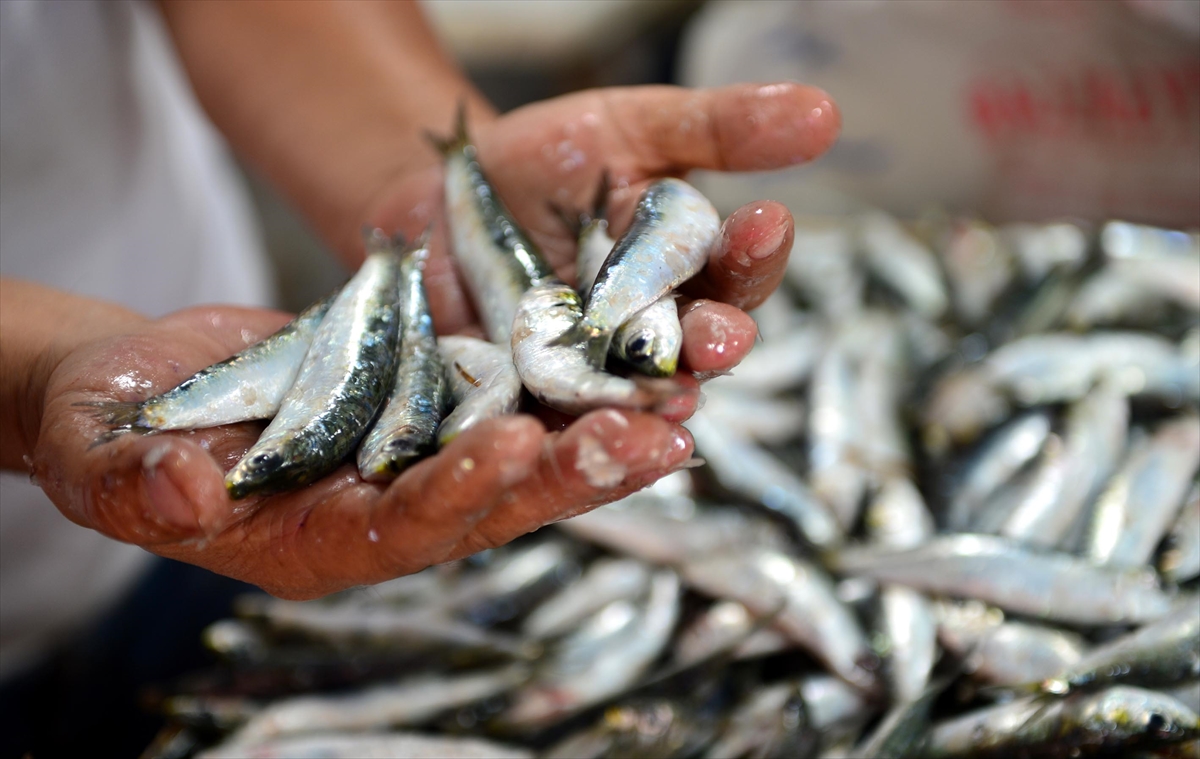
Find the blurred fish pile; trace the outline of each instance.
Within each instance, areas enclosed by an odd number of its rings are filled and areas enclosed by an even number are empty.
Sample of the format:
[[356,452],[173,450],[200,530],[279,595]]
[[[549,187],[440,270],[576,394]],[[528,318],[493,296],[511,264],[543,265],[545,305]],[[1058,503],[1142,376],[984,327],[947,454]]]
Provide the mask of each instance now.
[[453,251],[488,340],[464,336],[436,337],[424,281],[424,264],[429,255],[428,232],[410,246],[378,229],[365,232],[366,261],[348,283],[312,306],[274,334],[201,371],[170,390],[143,400],[85,403],[108,428],[98,444],[131,432],[147,434],[270,419],[268,427],[224,478],[230,498],[270,494],[310,484],[333,471],[354,453],[362,479],[386,482],[479,422],[516,412],[525,389],[542,404],[574,415],[605,406],[653,410],[689,391],[668,379],[677,369],[683,334],[673,290],[702,269],[719,234],[720,218],[709,200],[683,180],[668,178],[652,182],[640,198],[628,230],[616,241],[606,233],[607,174],[601,180],[593,210],[574,214],[556,208],[578,240],[577,287],[562,282],[512,216],[483,171],[467,133],[465,107],[460,105],[455,133],[447,139],[431,138],[445,161],[444,193]]
[[461,562],[307,604],[251,596],[205,636],[222,663],[181,683],[161,704],[172,723],[146,755],[166,757],[1075,757],[1079,756],[1196,757],[1200,752],[1200,325],[1200,236],[1113,221],[1096,230],[1072,223],[992,227],[982,222],[931,216],[907,227],[880,213],[799,227],[784,288],[754,313],[764,339],[733,375],[710,378],[703,407],[688,424],[705,465],[673,474],[640,493]]

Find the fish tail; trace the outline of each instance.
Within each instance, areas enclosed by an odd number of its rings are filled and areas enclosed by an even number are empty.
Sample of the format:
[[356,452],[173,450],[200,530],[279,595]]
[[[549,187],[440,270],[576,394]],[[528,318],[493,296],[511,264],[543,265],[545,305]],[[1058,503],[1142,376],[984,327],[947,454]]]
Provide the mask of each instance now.
[[380,228],[364,224],[361,228],[361,233],[365,250],[368,255],[375,253],[392,250],[394,245],[394,238],[388,235]]
[[443,156],[447,156],[466,147],[469,143],[466,125],[466,105],[465,98],[460,98],[457,105],[454,129],[452,134],[446,137],[440,136],[429,131],[425,132],[426,137],[438,152]]
[[603,369],[608,352],[612,342],[613,332],[603,332],[581,321],[574,324],[549,344],[556,346],[586,344],[586,351],[590,362],[596,369]]
[[587,212],[582,211],[574,212],[552,201],[547,201],[547,206],[553,214],[559,218],[575,239],[579,238],[584,228],[591,223],[591,219]]
[[93,408],[92,416],[104,424],[122,432],[138,429],[144,432],[151,429],[142,421],[142,414],[144,402],[80,402],[72,405],[79,407]]

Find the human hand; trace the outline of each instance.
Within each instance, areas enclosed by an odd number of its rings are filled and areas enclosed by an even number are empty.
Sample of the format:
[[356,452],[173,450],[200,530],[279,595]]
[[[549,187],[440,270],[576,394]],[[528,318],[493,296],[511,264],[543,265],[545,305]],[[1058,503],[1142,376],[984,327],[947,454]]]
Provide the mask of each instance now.
[[[287,318],[275,312],[228,308],[191,309],[76,348],[58,362],[48,381],[33,462],[34,475],[68,518],[108,535],[260,586],[281,597],[311,598],[354,585],[374,583],[499,545],[546,524],[636,491],[681,466],[692,456],[691,436],[675,423],[691,413],[690,404],[673,409],[666,417],[615,410],[592,411],[558,432],[525,415],[493,420],[467,432],[432,458],[417,464],[388,486],[364,483],[350,463],[303,490],[234,502],[225,495],[223,475],[254,441],[262,425],[244,424],[184,433],[123,437],[96,448],[90,445],[104,430],[79,403],[140,398],[169,389],[198,369],[224,358],[278,328]],[[591,199],[600,170],[608,169],[619,187],[610,198],[614,232],[628,224],[634,202],[647,181],[696,167],[746,169],[782,166],[811,158],[830,145],[838,129],[837,114],[824,94],[795,84],[692,92],[671,88],[595,91],[532,106],[475,128],[481,159],[511,209],[560,272],[570,278],[573,242],[544,201],[582,206]],[[718,372],[731,368],[750,350],[755,333],[753,322],[740,310],[759,304],[781,280],[792,235],[791,215],[779,204],[764,202],[744,207],[729,218],[708,266],[685,290],[697,299],[684,307],[683,371]],[[444,245],[446,229],[440,221],[441,175],[436,167],[394,178],[379,194],[368,222],[413,233],[440,220],[426,279],[440,333],[470,330],[475,325]],[[564,171],[562,157],[542,155],[542,145],[570,142],[579,166]]]

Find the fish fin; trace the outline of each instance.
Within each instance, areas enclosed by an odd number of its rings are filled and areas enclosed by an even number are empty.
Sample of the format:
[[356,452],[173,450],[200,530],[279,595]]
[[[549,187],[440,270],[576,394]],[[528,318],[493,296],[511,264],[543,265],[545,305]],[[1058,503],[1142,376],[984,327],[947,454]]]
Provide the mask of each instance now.
[[576,240],[580,237],[582,230],[591,220],[585,212],[572,212],[552,201],[547,201],[547,205],[551,212],[560,219],[571,234]]
[[437,135],[429,131],[425,132],[426,137],[442,156],[447,156],[466,147],[469,143],[466,125],[466,103],[465,98],[460,98],[457,105],[453,134],[447,137]]
[[590,363],[597,369],[603,369],[613,338],[613,332],[601,332],[587,325],[581,321],[574,324],[560,335],[548,344],[555,346],[586,344],[586,351]]
[[606,167],[602,172],[598,184],[596,194],[593,200],[591,212],[591,220],[598,221],[606,221],[607,217],[608,203],[608,196],[611,189],[611,175]]
[[140,428],[143,432],[151,429],[141,422],[141,415],[144,403],[143,401],[117,402],[81,402],[73,404],[73,406],[94,409],[92,416],[103,423],[116,429],[123,429],[130,431]]

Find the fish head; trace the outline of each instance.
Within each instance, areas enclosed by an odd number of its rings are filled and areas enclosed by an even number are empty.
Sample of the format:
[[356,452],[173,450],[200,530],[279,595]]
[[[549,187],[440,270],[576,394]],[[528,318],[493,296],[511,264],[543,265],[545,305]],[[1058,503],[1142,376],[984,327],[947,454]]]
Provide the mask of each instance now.
[[678,361],[678,352],[665,345],[663,340],[650,329],[640,329],[625,337],[617,347],[620,357],[640,373],[655,377],[670,377],[676,372]]

